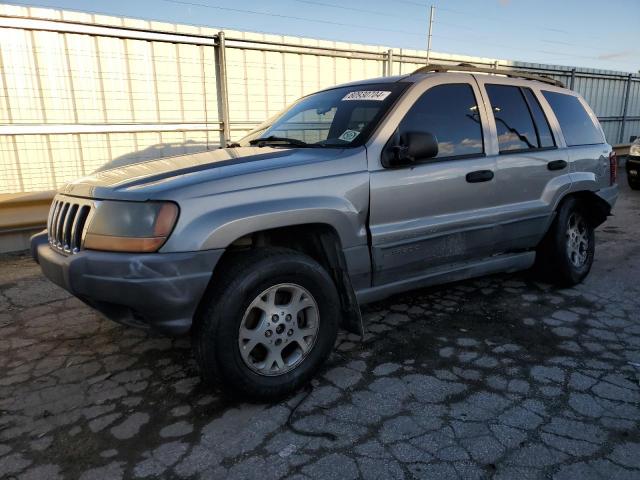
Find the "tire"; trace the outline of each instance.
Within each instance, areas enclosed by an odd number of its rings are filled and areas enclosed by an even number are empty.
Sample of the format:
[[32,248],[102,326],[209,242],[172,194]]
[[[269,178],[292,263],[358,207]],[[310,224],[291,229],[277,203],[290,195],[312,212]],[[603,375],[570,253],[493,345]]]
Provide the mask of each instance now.
[[537,250],[535,270],[546,280],[561,286],[573,286],[583,281],[590,271],[594,260],[595,244],[595,238],[594,227],[591,222],[585,205],[576,198],[570,197],[562,202],[552,225]]
[[340,318],[339,299],[334,282],[319,263],[307,256],[292,250],[271,248],[260,248],[229,257],[218,278],[214,278],[212,284],[217,285],[205,294],[203,307],[196,320],[192,334],[194,352],[203,380],[208,383],[220,383],[223,388],[259,400],[277,400],[293,392],[309,381],[328,357],[335,343]]
[[632,180],[630,176],[627,177],[629,187],[633,190],[640,190],[640,181],[638,180]]

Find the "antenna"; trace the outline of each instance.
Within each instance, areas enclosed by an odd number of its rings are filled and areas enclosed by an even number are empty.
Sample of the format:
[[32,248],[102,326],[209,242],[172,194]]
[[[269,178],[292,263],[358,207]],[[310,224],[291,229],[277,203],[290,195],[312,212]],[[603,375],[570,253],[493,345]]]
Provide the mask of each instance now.
[[428,33],[427,48],[426,65],[429,65],[432,39],[432,34],[433,24],[435,13],[435,6],[431,4],[430,11],[429,22]]

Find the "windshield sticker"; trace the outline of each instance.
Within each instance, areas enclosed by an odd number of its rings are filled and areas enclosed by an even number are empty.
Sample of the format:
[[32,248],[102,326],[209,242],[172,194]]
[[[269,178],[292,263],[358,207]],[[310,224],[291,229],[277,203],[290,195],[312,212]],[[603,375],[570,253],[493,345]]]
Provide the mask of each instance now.
[[359,131],[353,130],[349,130],[344,131],[338,138],[341,140],[349,142],[353,141],[360,133]]
[[391,91],[354,91],[345,95],[342,99],[342,101],[361,101],[365,100],[368,101],[383,101],[390,95]]

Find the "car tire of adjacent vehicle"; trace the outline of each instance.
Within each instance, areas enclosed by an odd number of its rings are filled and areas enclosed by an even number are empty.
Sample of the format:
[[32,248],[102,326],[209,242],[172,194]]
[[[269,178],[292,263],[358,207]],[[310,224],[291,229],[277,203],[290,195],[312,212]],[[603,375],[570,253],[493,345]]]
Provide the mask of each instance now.
[[631,189],[636,190],[640,190],[640,180],[634,180],[630,177],[628,177],[628,184]]
[[584,203],[573,197],[569,197],[562,202],[550,229],[537,249],[536,262],[534,269],[547,281],[563,286],[572,286],[582,282],[589,272],[593,263],[595,248],[595,230]]
[[194,352],[203,380],[208,383],[218,383],[227,390],[261,400],[275,400],[290,394],[310,380],[329,355],[335,343],[340,317],[339,298],[334,282],[322,266],[310,257],[292,250],[277,248],[262,248],[231,255],[216,273],[195,322],[192,334]]

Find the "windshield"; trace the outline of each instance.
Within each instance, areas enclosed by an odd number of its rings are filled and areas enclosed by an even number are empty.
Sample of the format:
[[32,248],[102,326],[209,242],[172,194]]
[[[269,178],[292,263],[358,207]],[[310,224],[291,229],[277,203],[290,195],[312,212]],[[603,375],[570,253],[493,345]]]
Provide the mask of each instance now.
[[380,83],[341,87],[316,93],[302,98],[278,115],[259,126],[238,143],[243,146],[252,145],[280,145],[300,147],[355,147],[363,144],[384,115],[408,84],[404,83]]

